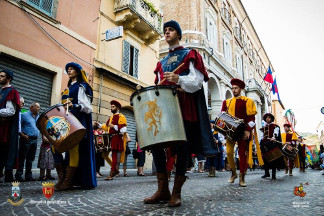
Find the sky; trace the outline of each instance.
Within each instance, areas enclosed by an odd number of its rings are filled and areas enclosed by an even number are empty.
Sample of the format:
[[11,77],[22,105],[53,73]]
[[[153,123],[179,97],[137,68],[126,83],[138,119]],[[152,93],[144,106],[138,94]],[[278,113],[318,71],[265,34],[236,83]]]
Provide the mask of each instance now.
[[291,109],[295,114],[297,122],[295,130],[298,132],[307,132],[316,133],[316,128],[320,121],[324,119],[324,115],[320,113],[320,108],[324,106],[324,11],[324,0],[241,0],[250,18],[263,45],[275,71],[272,76],[277,77],[277,81],[280,98],[286,109]]

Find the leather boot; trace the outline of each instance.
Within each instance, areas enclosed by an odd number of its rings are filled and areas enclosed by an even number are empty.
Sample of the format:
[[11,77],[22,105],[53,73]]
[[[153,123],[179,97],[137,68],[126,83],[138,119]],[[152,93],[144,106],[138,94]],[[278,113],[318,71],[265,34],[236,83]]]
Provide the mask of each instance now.
[[187,178],[186,176],[182,176],[176,175],[175,177],[173,189],[171,199],[168,204],[169,207],[179,207],[181,204],[181,190],[183,185]]
[[60,187],[64,181],[65,177],[65,168],[63,164],[61,163],[56,163],[55,166],[58,176],[58,181],[54,187],[54,189],[59,190],[60,190]]
[[144,200],[144,204],[155,204],[161,202],[166,202],[170,200],[171,196],[169,189],[168,177],[168,173],[157,173],[158,185],[158,190],[150,197],[145,198]]
[[289,169],[289,176],[293,176],[292,171],[292,169]]
[[260,177],[263,178],[270,177],[269,169],[265,169],[265,174],[262,176]]
[[210,170],[210,176],[208,177],[215,177],[216,175],[216,168],[215,167],[211,167]]
[[286,166],[285,170],[285,174],[288,174],[288,168]]
[[236,169],[230,171],[232,172],[230,179],[229,178],[228,183],[234,183],[235,179],[238,177],[236,171]]
[[113,180],[113,176],[114,177],[119,174],[119,171],[115,170],[117,171],[110,171],[109,175],[104,179],[106,180]]
[[272,170],[272,180],[276,180],[276,169],[274,167]]
[[64,181],[60,186],[59,189],[62,190],[68,190],[72,188],[73,188],[73,183],[75,175],[77,168],[78,167],[74,167],[68,166],[66,168],[66,175]]
[[245,182],[245,173],[240,173],[239,178],[239,186],[242,187],[246,187],[247,186]]

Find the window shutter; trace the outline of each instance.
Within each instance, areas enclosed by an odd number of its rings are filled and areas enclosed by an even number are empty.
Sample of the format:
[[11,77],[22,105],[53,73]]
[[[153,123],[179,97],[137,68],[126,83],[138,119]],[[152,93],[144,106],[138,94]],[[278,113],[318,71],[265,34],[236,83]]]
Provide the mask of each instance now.
[[39,7],[40,5],[40,1],[42,0],[30,0],[27,2],[33,3],[31,4],[35,4],[34,5]]
[[134,49],[134,57],[133,62],[134,60],[133,65],[133,72],[134,72],[133,76],[137,78],[138,78],[138,58],[139,50],[135,48]]
[[130,57],[130,44],[126,41],[124,39],[123,44],[123,58],[122,67],[122,71],[128,74],[129,73]]
[[41,5],[41,9],[42,9],[49,13],[50,14],[52,14],[53,2],[53,0],[42,0]]

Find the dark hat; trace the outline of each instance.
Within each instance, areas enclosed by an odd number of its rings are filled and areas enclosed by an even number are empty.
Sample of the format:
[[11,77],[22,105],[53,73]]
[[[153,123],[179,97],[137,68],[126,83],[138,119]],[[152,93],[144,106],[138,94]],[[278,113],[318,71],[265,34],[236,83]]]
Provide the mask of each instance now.
[[215,124],[215,120],[210,120],[210,123]]
[[235,79],[232,79],[230,83],[233,85],[237,85],[238,86],[242,89],[246,88],[245,87],[245,85],[244,81],[243,81],[239,79],[233,78]]
[[290,128],[291,126],[291,125],[287,123],[282,126]]
[[121,105],[118,101],[114,100],[113,100],[109,103],[112,105],[114,105],[120,109],[121,109],[122,106]]
[[65,69],[66,72],[68,72],[68,68],[71,67],[72,67],[76,70],[80,72],[81,72],[82,68],[83,67],[78,64],[73,62],[69,62],[71,63],[66,64]]
[[271,113],[266,113],[265,115],[264,113],[263,120],[266,121],[266,119],[268,116],[271,117],[271,122],[273,122],[275,118]]
[[180,26],[179,23],[173,20],[171,20],[167,22],[165,24],[164,22],[163,30],[163,32],[166,27],[171,27],[175,29],[180,37],[180,41],[182,37],[182,31]]
[[12,82],[14,75],[12,71],[8,69],[3,69],[0,71],[6,73],[7,77],[11,79]]

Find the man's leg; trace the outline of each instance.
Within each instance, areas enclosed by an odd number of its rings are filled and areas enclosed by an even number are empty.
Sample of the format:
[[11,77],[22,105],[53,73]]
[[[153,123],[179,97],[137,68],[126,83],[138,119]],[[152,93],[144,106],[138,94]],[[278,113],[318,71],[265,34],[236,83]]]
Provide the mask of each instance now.
[[26,144],[28,143],[21,140],[20,143],[19,147],[18,164],[18,168],[16,172],[15,177],[17,181],[23,181],[22,177],[23,173],[24,165],[25,165],[25,161],[27,154],[27,147]]
[[230,183],[234,183],[234,182],[237,177],[236,169],[235,165],[234,156],[234,149],[235,143],[230,141],[228,138],[226,141],[226,146],[227,160],[230,166],[232,173],[230,179],[227,181]]
[[171,196],[169,189],[168,182],[168,176],[166,168],[166,156],[165,152],[163,148],[158,148],[160,149],[156,149],[152,150],[152,152],[153,158],[157,173],[158,185],[158,190],[150,197],[145,198],[144,201],[145,204],[155,204],[161,202],[166,202],[170,200]]
[[32,164],[35,159],[35,157],[37,146],[37,140],[29,141],[27,145],[26,146],[26,151],[27,149],[26,156],[26,165],[25,176],[25,180],[33,180],[32,175],[32,170],[31,172],[32,166]]
[[246,171],[248,166],[247,161],[247,154],[246,156],[247,149],[249,142],[250,141],[242,140],[244,139],[238,141],[238,149],[239,157],[240,175],[240,180],[239,185],[242,187],[246,187],[245,180]]

